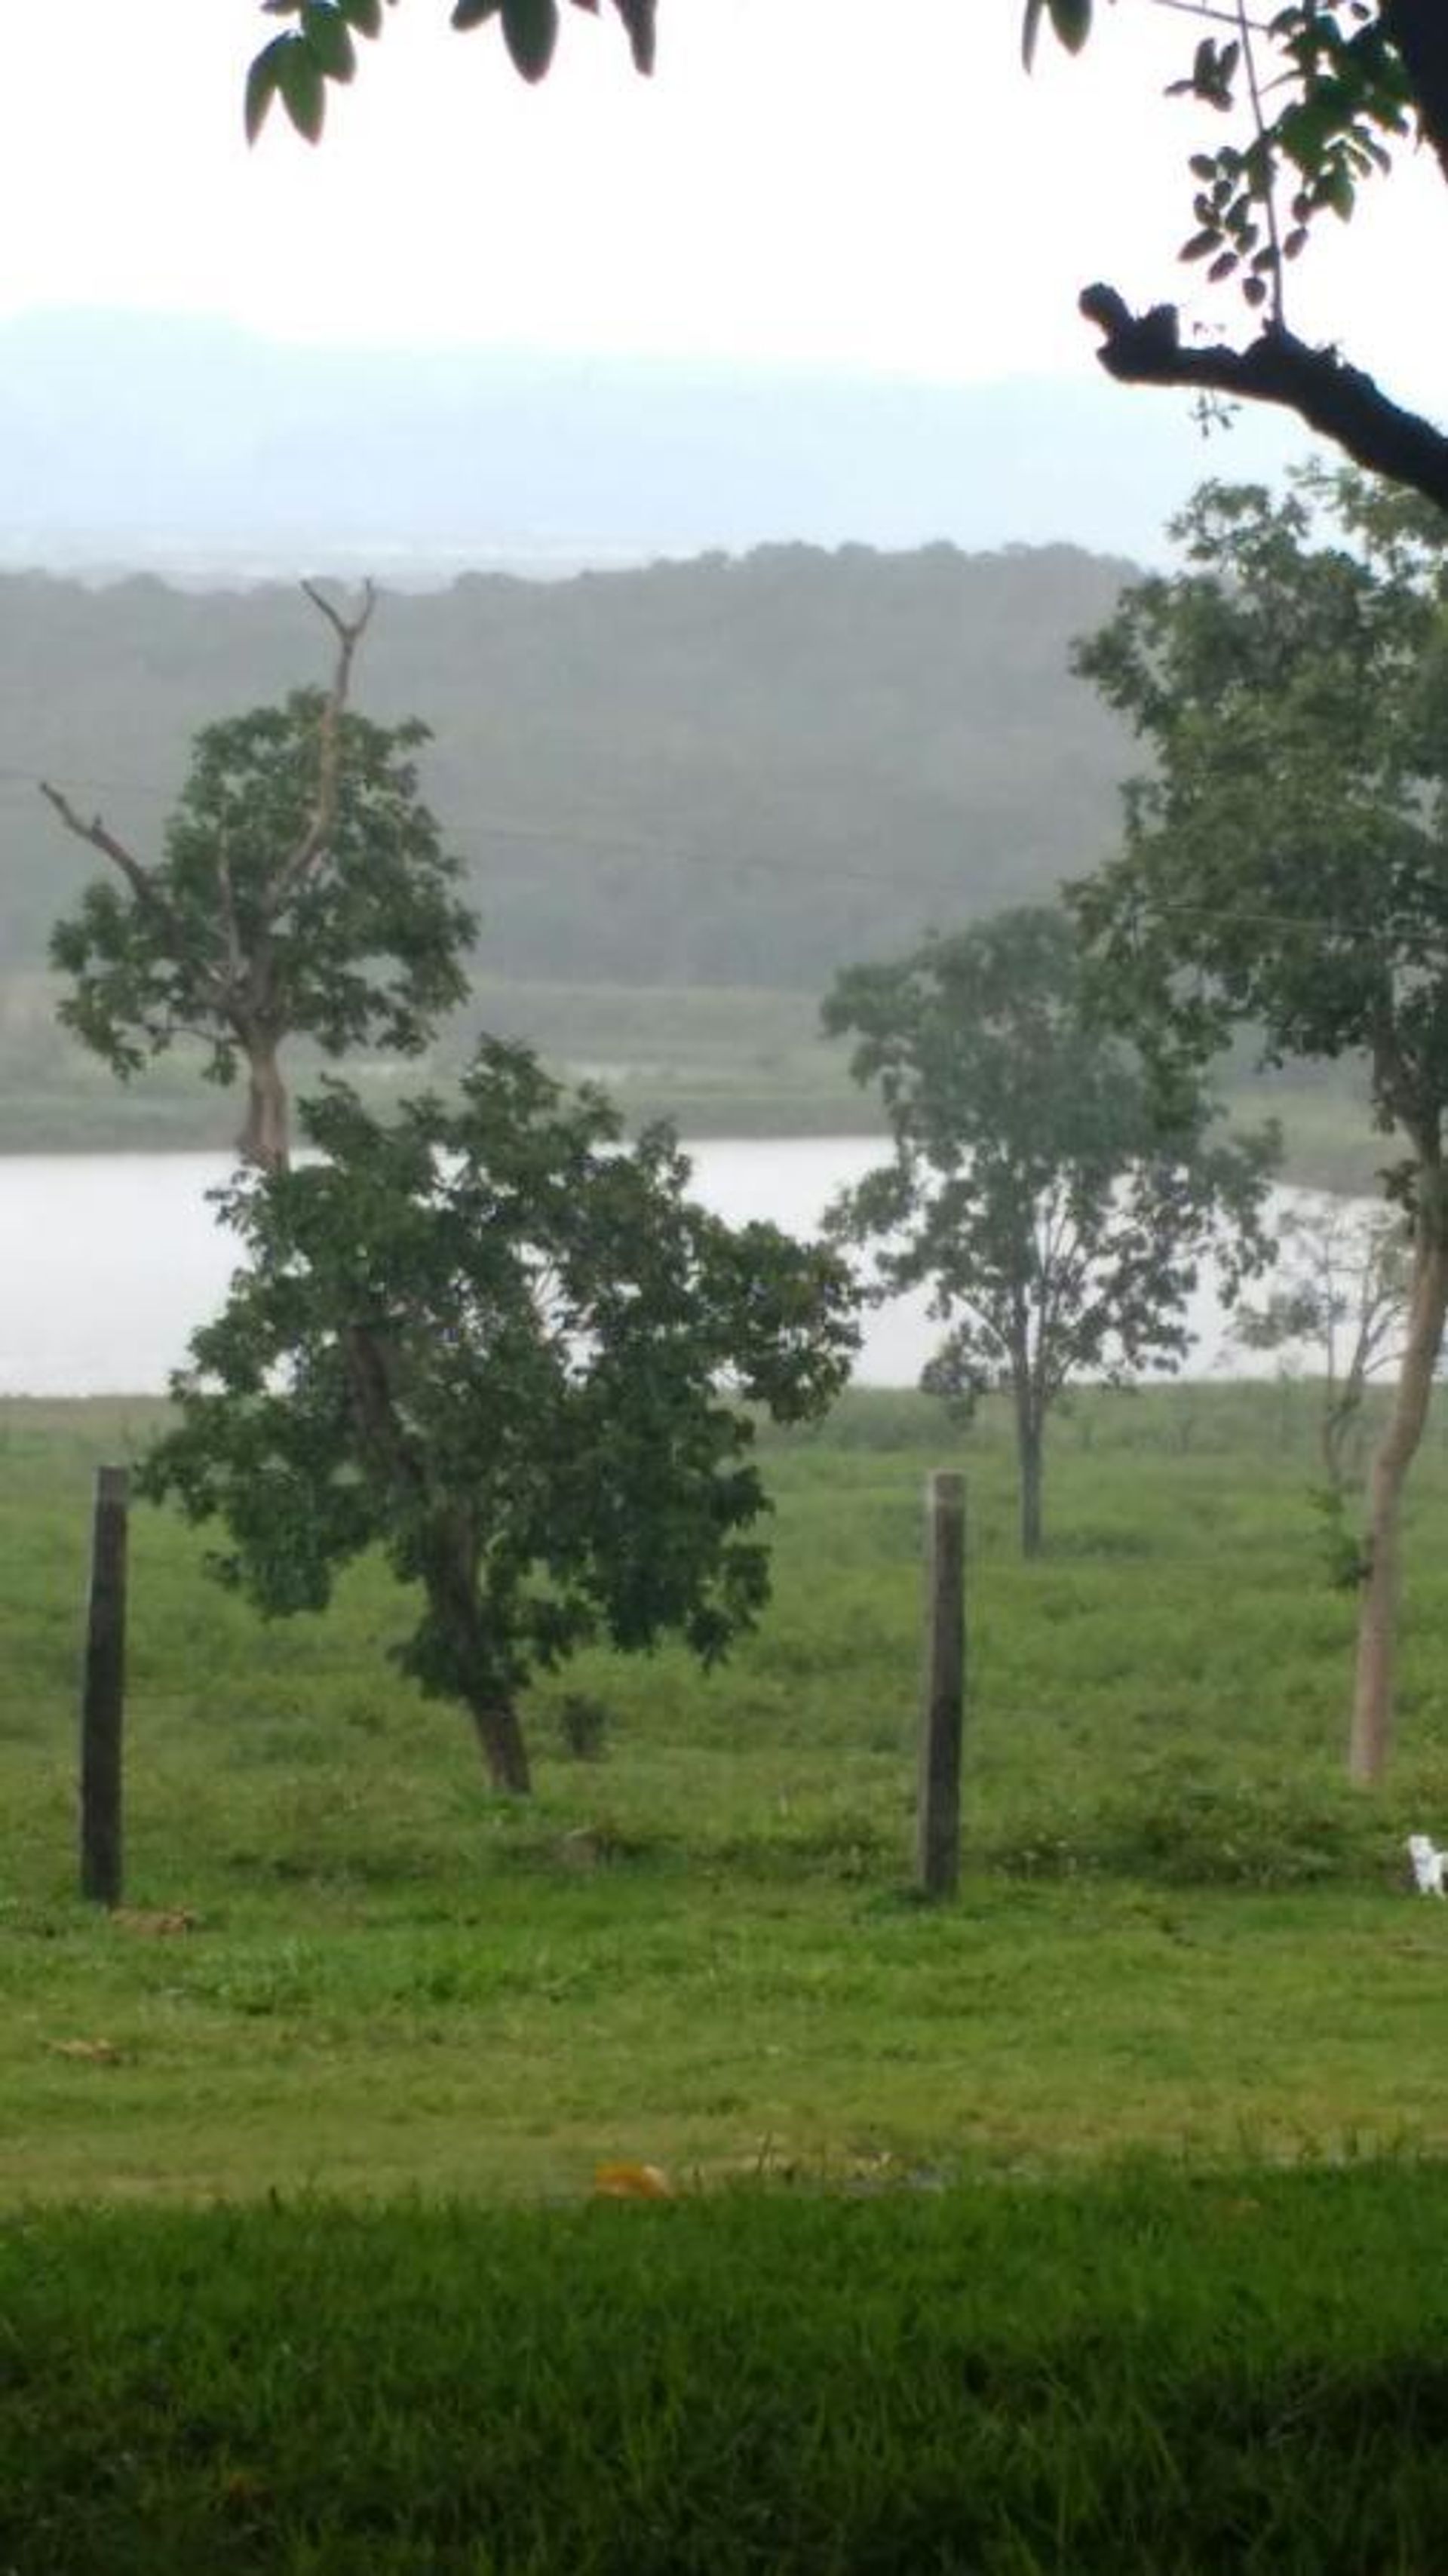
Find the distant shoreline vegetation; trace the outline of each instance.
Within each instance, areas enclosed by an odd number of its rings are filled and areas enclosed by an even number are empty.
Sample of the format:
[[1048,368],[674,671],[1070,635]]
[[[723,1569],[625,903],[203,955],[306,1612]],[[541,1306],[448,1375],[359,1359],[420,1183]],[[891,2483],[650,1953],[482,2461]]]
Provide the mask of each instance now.
[[[478,985],[454,1035],[421,1062],[358,1058],[349,1076],[377,1106],[432,1086],[447,1089],[475,1031],[484,1027],[534,1043],[554,1070],[572,1081],[594,1080],[619,1103],[631,1130],[665,1116],[686,1139],[820,1137],[884,1133],[873,1098],[847,1079],[844,1046],[818,1037],[818,998],[810,992],[484,983]],[[122,1087],[55,1024],[47,978],[0,979],[0,1155],[225,1151],[234,1143],[241,1112],[239,1095],[210,1087],[181,1052]],[[1381,1152],[1349,1077],[1255,1080],[1245,1073],[1225,1086],[1236,1111],[1247,1123],[1270,1111],[1284,1122],[1289,1181],[1355,1193],[1374,1191]],[[296,1089],[314,1088],[322,1067],[298,1048]]]

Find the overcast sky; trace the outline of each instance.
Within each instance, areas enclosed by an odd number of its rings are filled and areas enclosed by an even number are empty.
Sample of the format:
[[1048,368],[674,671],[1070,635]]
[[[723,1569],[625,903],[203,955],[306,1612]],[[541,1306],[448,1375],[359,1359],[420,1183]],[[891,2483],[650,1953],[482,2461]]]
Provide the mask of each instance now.
[[[249,0],[42,0],[7,23],[0,143],[6,246],[0,312],[74,304],[215,312],[287,337],[509,345],[832,363],[952,380],[1091,369],[1092,336],[1074,315],[1079,285],[1104,275],[1138,302],[1184,289],[1170,254],[1188,226],[1182,166],[1198,111],[1158,96],[1193,39],[1182,17],[1122,0],[1078,63],[1047,43],[1029,81],[1018,60],[1020,0],[661,0],[660,66],[652,83],[636,79],[616,20],[568,10],[556,71],[534,92],[513,77],[493,28],[460,38],[447,31],[445,0],[401,0],[349,93],[334,94],[324,146],[311,152],[278,121],[252,154],[239,136],[245,63],[271,27]],[[1403,398],[1448,414],[1448,349],[1441,328],[1423,329],[1422,281],[1443,276],[1448,194],[1428,167],[1399,177],[1295,272],[1293,323],[1309,336],[1334,336]]]

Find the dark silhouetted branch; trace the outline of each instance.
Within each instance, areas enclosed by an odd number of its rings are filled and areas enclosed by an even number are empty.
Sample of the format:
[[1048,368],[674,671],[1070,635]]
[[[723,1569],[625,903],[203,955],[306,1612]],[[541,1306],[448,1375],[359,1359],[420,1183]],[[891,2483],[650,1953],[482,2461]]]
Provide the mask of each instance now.
[[1448,512],[1448,436],[1428,420],[1395,404],[1366,372],[1344,361],[1333,348],[1314,348],[1283,327],[1269,326],[1244,350],[1222,345],[1183,346],[1176,307],[1164,304],[1134,316],[1116,289],[1097,283],[1083,290],[1079,309],[1105,335],[1098,356],[1104,369],[1122,382],[1187,388],[1239,400],[1271,403],[1290,410],[1366,469],[1420,493]]

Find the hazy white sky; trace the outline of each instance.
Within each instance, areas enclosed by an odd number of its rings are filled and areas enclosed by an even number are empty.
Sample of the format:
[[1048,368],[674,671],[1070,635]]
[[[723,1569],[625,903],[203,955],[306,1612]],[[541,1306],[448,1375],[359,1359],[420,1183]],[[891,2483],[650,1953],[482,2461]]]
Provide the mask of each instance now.
[[[1158,95],[1192,38],[1183,18],[1123,0],[1078,63],[1045,44],[1033,79],[1018,63],[1019,0],[662,0],[660,66],[652,83],[635,78],[617,22],[568,10],[557,68],[536,92],[515,80],[492,28],[461,38],[447,30],[445,0],[401,0],[349,92],[334,96],[325,145],[312,152],[278,121],[251,154],[239,136],[244,65],[270,28],[252,0],[45,0],[8,24],[0,135],[5,254],[0,313],[59,303],[217,312],[278,335],[360,341],[455,341],[831,362],[951,379],[1090,368],[1093,337],[1074,314],[1079,285],[1105,275],[1137,302],[1184,291],[1170,254],[1189,224],[1182,165],[1198,111]],[[1448,196],[1430,168],[1408,169],[1296,272],[1295,325],[1310,336],[1336,336],[1402,398],[1448,413],[1448,347],[1422,324],[1423,280],[1444,274]]]

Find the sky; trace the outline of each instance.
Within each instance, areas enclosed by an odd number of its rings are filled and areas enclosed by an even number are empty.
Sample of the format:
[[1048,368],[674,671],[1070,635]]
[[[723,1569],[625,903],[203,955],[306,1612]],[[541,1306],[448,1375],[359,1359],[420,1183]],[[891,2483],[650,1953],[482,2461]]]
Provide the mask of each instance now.
[[[299,340],[527,346],[860,367],[890,375],[964,381],[1091,370],[1093,336],[1074,313],[1080,284],[1104,275],[1137,303],[1184,290],[1171,253],[1190,223],[1182,164],[1203,111],[1159,96],[1194,38],[1188,21],[1138,0],[1107,10],[1083,58],[1071,61],[1046,37],[1030,79],[1019,63],[1019,0],[661,0],[659,69],[650,83],[635,77],[617,21],[569,9],[553,75],[530,91],[509,70],[495,29],[452,35],[445,0],[400,0],[349,91],[333,95],[325,144],[311,151],[277,120],[252,153],[239,132],[244,66],[275,24],[244,0],[52,0],[11,16],[0,115],[1,315],[54,305],[198,311]],[[1421,278],[1442,272],[1448,192],[1425,167],[1409,169],[1295,271],[1293,323],[1309,337],[1336,336],[1406,399],[1448,413],[1448,344],[1422,330]],[[1230,297],[1210,309],[1235,324]]]

